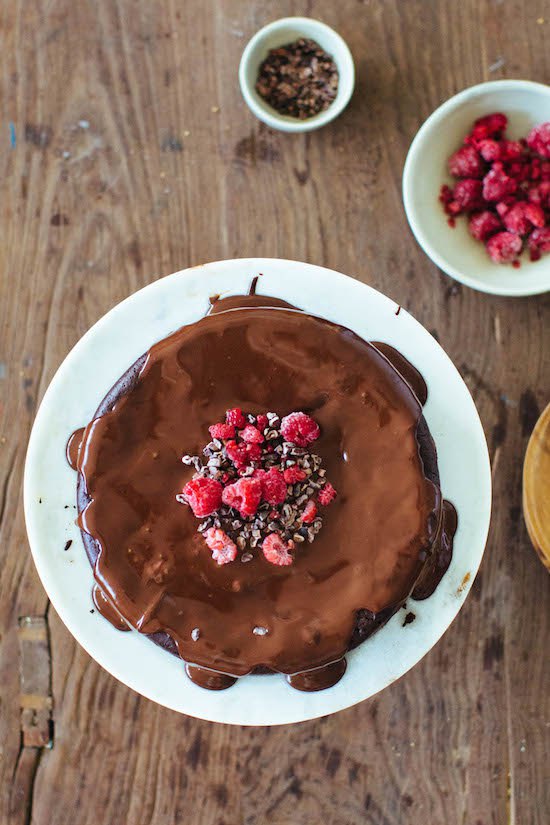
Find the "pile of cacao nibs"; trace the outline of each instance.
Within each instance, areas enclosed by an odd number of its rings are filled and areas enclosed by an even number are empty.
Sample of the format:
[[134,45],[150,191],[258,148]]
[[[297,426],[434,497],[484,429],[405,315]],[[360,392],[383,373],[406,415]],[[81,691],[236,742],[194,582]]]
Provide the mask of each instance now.
[[520,264],[518,257],[527,248],[531,260],[536,261],[544,254],[550,252],[550,122],[534,126],[524,139],[514,141],[506,138],[507,116],[497,111],[478,119],[464,139],[463,144],[448,160],[448,168],[451,175],[458,179],[454,186],[442,185],[440,192],[440,201],[453,227],[457,216],[467,215],[469,231],[473,238],[485,244],[488,255],[496,263],[509,263],[518,268]]
[[327,479],[321,457],[312,452],[311,446],[319,437],[320,429],[316,421],[304,412],[294,412],[281,419],[275,412],[245,415],[239,407],[227,411],[224,422],[209,426],[211,441],[203,448],[203,457],[183,455],[182,462],[196,469],[193,477],[176,497],[179,502],[189,506],[201,522],[196,529],[204,538],[214,560],[220,565],[234,561],[240,552],[241,562],[250,562],[260,547],[265,559],[272,564],[285,566],[293,563],[295,549],[305,542],[312,543],[322,527],[322,516],[319,508],[329,506],[336,496],[336,491]]
[[310,39],[300,38],[294,42],[271,50],[260,67],[255,90],[268,104],[281,114],[301,119],[307,119],[327,109],[335,99],[338,91],[339,76],[335,61],[316,42]]

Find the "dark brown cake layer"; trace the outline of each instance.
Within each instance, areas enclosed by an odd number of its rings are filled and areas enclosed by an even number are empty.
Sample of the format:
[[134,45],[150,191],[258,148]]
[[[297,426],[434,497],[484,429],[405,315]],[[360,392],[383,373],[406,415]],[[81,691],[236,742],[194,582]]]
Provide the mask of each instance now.
[[[336,661],[390,617],[410,593],[430,558],[438,558],[444,524],[435,450],[416,395],[388,359],[394,360],[341,326],[280,306],[261,307],[270,300],[256,296],[219,303],[219,311],[159,342],[128,371],[106,397],[85,432],[79,459],[79,506],[86,547],[99,587],[131,625],[146,633],[193,665],[236,676],[266,668],[292,674],[321,668]],[[301,547],[291,568],[274,568],[259,554],[247,565],[236,562],[220,568],[213,563],[190,510],[177,504],[174,498],[193,472],[180,461],[182,453],[198,453],[207,439],[208,425],[222,419],[226,409],[237,405],[253,412],[275,411],[282,415],[299,409],[313,414],[323,433],[316,447],[340,495],[326,513],[324,526],[314,545]],[[445,572],[433,563],[434,574],[425,591]],[[259,637],[252,632],[255,626],[268,627],[268,634]],[[197,642],[190,637],[194,627],[201,630]]]

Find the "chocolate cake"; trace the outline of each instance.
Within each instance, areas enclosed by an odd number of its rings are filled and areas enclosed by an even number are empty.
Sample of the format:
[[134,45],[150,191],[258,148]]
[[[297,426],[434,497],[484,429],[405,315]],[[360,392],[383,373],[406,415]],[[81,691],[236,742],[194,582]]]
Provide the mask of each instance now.
[[[401,354],[386,344],[367,342],[346,328],[294,308],[279,300],[253,294],[213,301],[208,315],[157,343],[131,366],[104,398],[88,426],[74,434],[68,443],[68,459],[78,472],[77,499],[83,542],[95,575],[94,600],[99,611],[121,630],[133,627],[184,660],[189,677],[208,689],[228,688],[239,676],[277,671],[285,675],[294,688],[316,691],[338,682],[345,670],[347,653],[387,622],[409,597],[425,598],[432,593],[451,561],[456,511],[441,495],[435,446],[421,411],[428,393],[421,375]],[[193,478],[220,478],[223,485],[258,476],[258,463],[238,464],[222,437],[210,441],[209,426],[226,420],[226,410],[241,412],[260,438],[267,464],[279,478],[285,467],[299,469],[283,477],[306,480],[288,484],[277,509],[265,501],[254,516],[243,516],[236,507],[222,504],[200,525],[184,492]],[[298,412],[316,426],[313,444],[285,441],[284,424]],[[204,538],[225,535],[232,556],[216,558]],[[273,560],[266,551],[268,533],[291,549]]]

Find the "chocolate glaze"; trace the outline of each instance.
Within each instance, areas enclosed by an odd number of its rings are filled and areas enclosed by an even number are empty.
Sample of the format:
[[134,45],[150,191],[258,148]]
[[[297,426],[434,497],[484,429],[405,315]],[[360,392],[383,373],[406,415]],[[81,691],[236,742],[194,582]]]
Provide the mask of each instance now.
[[322,690],[332,686],[340,680],[346,671],[347,663],[344,657],[320,668],[286,676],[288,683],[294,688],[306,692],[312,692]]
[[188,677],[196,684],[201,687],[211,690],[223,690],[229,688],[238,680],[232,676],[188,663],[185,663],[185,670]]
[[85,428],[83,427],[73,432],[68,441],[66,447],[66,457],[69,464],[73,470],[77,470],[78,461],[78,457],[81,446]]
[[[420,408],[427,393],[422,377],[397,351],[385,344],[370,345],[343,327],[299,312],[281,300],[252,295],[213,300],[208,316],[155,345],[130,368],[104,400],[85,432],[79,458],[78,504],[86,549],[107,605],[127,622],[188,662],[187,673],[196,683],[214,690],[230,686],[238,675],[276,670],[288,674],[290,684],[300,690],[318,690],[333,684],[344,674],[345,654],[393,616],[417,582],[413,597],[426,598],[451,562],[454,507],[441,499],[435,449]],[[313,413],[321,425],[322,435],[316,447],[340,495],[325,515],[325,524],[314,545],[301,547],[291,568],[275,568],[258,555],[248,564],[215,565],[196,530],[197,523],[190,510],[175,502],[175,496],[193,472],[179,461],[183,453],[199,453],[207,438],[207,427],[233,405],[255,412],[274,410],[283,415],[298,408]],[[269,628],[267,636],[257,637],[251,631],[257,623]],[[200,627],[200,639],[191,641],[191,629]]]
[[98,612],[105,618],[117,629],[121,631],[129,631],[131,628],[116,609],[112,602],[105,594],[98,584],[95,584],[92,590],[92,596],[93,602]]
[[421,374],[400,352],[390,345],[386,343],[376,341],[372,343],[390,362],[407,382],[417,397],[421,405],[424,406],[428,397],[428,389],[425,380]]

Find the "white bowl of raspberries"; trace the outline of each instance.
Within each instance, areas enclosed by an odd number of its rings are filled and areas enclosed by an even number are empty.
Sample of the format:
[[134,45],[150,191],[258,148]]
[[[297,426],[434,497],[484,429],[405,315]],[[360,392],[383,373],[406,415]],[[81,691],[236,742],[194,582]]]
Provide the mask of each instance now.
[[443,104],[426,120],[411,144],[403,173],[403,197],[408,220],[416,239],[435,264],[453,278],[480,291],[507,296],[530,295],[550,291],[550,86],[518,79],[485,83],[466,89]]

